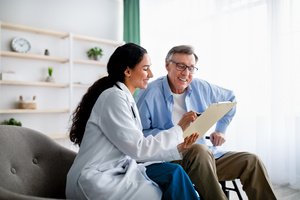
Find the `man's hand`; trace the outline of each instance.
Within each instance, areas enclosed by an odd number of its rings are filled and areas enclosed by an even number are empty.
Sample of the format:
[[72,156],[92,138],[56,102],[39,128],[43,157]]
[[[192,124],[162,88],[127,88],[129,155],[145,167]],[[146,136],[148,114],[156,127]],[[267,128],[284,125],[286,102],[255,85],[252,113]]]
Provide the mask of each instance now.
[[196,117],[197,119],[197,114],[195,112],[191,111],[190,111],[186,113],[185,113],[181,119],[178,123],[179,127],[180,125],[183,131],[185,131],[188,126],[189,126],[191,122],[195,121]]
[[196,142],[199,136],[199,134],[198,133],[195,133],[191,134],[192,135],[186,137],[184,140],[184,142],[179,144],[177,147],[179,152],[181,152],[183,154]]
[[220,146],[226,141],[225,138],[225,134],[221,133],[222,132],[218,132],[214,131],[216,132],[211,133],[210,138],[210,140],[214,147],[215,146]]

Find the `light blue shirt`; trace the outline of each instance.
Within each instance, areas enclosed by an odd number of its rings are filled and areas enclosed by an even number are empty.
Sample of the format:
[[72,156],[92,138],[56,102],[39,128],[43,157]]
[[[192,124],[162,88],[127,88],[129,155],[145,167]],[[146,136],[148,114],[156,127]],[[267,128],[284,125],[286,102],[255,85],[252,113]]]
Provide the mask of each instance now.
[[[149,84],[146,90],[140,90],[135,99],[139,110],[143,128],[143,132],[146,137],[149,135],[156,135],[159,131],[168,129],[174,126],[172,119],[173,104],[174,104],[173,96],[166,76],[157,79]],[[186,91],[185,100],[185,107],[186,111],[193,111],[203,113],[210,104],[225,101],[235,102],[235,96],[232,91],[209,83],[201,79],[193,78],[193,79]],[[236,112],[236,108],[235,107],[218,121],[215,127],[215,131],[225,133],[227,128]],[[216,147],[211,147],[216,158],[222,156],[225,152],[218,151]],[[206,144],[205,139],[203,138],[198,142],[201,144]]]

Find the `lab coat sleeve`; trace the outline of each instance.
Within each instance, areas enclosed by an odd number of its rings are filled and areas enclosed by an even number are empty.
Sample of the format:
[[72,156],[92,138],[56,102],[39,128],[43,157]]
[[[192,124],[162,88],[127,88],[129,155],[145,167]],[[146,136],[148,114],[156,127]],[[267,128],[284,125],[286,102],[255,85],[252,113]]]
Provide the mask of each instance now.
[[181,127],[177,126],[165,131],[161,132],[155,136],[144,137],[142,131],[138,127],[136,123],[137,118],[135,118],[132,112],[130,103],[128,101],[124,92],[111,92],[104,100],[99,103],[103,103],[101,113],[99,113],[99,121],[100,127],[106,136],[119,150],[140,162],[151,161],[168,161],[182,159],[177,149],[177,145],[183,141],[182,132]]

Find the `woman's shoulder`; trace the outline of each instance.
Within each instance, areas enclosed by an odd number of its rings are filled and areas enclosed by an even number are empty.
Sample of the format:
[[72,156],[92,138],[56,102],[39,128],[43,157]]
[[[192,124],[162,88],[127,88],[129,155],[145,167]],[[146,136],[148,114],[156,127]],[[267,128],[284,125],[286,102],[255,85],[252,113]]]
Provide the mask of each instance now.
[[108,89],[107,89],[104,91],[102,93],[98,98],[93,108],[93,112],[98,113],[105,113],[105,111],[110,110],[119,109],[125,105],[127,104],[127,98],[125,93],[121,90],[117,88],[113,87]]
[[126,96],[125,92],[121,90],[116,87],[112,87],[110,88],[105,90],[100,96],[101,99],[106,100],[112,101],[118,99],[122,98],[126,98]]

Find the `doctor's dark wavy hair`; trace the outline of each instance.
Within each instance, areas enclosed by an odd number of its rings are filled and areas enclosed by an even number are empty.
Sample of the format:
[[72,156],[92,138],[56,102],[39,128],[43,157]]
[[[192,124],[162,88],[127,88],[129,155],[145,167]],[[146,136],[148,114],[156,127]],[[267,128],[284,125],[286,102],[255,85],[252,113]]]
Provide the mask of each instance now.
[[94,83],[88,90],[75,110],[72,115],[72,124],[70,128],[70,132],[69,136],[71,141],[75,144],[80,145],[83,137],[87,122],[90,116],[93,107],[96,101],[102,92],[109,88],[113,87],[115,83],[119,81],[124,83],[125,77],[124,73],[127,68],[128,67],[132,69],[139,63],[140,63],[143,57],[147,52],[144,48],[140,46],[133,43],[127,43],[117,48],[113,53],[109,59],[107,64],[107,68],[108,76],[101,78]]

